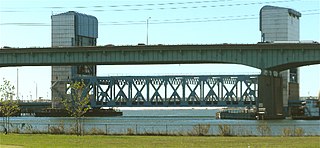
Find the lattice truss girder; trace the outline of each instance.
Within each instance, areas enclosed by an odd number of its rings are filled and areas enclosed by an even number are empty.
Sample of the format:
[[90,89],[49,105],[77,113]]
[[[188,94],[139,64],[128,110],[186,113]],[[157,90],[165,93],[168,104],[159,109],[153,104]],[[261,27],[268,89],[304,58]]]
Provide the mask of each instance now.
[[75,78],[79,80],[81,79],[85,81],[91,90],[95,97],[93,100],[92,106],[213,106],[238,105],[236,106],[242,105],[247,106],[256,104],[258,97],[258,83],[256,75],[219,75],[215,76],[138,76],[90,77]]

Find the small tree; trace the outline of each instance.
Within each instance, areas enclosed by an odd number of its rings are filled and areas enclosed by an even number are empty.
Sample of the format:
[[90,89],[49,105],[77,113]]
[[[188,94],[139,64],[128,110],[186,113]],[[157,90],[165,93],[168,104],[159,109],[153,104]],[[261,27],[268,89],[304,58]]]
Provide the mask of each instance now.
[[86,86],[83,80],[82,82],[71,82],[70,86],[67,88],[71,90],[71,95],[62,99],[62,102],[65,107],[65,108],[71,116],[75,118],[75,131],[78,136],[82,135],[81,134],[82,129],[82,125],[81,120],[83,116],[88,110],[90,107],[88,104],[90,100],[89,99],[89,93],[90,92],[86,91]]
[[261,133],[260,134],[263,136],[266,136],[271,134],[271,129],[268,125],[267,122],[259,122],[257,126],[257,131]]
[[5,84],[0,85],[0,92],[1,96],[0,103],[0,112],[3,117],[5,133],[6,133],[9,131],[10,117],[17,113],[20,109],[18,105],[18,102],[13,100],[14,92],[15,87],[11,85],[10,81],[3,79],[4,83]]
[[219,133],[221,136],[231,136],[232,134],[232,129],[230,125],[224,124],[220,124],[218,125]]
[[211,124],[198,124],[194,126],[193,127],[193,133],[191,133],[195,135],[202,136],[207,135],[209,133],[210,125]]

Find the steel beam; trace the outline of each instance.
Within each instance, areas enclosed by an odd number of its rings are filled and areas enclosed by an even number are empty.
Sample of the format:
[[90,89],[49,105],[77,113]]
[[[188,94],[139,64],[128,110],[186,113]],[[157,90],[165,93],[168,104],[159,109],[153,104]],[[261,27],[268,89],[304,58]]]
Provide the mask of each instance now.
[[96,107],[102,107],[106,106],[111,107],[128,107],[151,106],[160,106],[164,107],[171,106],[229,106],[240,107],[257,105],[256,103],[258,99],[258,75],[207,75],[205,76],[141,76],[107,77],[83,77],[75,78],[74,81],[84,81],[92,92],[94,92],[93,96],[95,96],[91,101],[91,106]]

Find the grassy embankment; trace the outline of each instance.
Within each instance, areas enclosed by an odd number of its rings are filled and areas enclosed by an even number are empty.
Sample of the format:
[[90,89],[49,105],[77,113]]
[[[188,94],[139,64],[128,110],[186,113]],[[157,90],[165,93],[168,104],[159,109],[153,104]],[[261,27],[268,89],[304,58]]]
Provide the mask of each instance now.
[[286,147],[295,148],[295,147],[318,148],[320,147],[320,137],[221,137],[189,136],[105,136],[101,135],[97,136],[93,135],[83,136],[78,137],[74,135],[61,135],[39,134],[11,134],[7,135],[0,135],[0,148],[11,147],[109,147],[126,147],[130,148],[135,147],[200,147],[252,147],[277,147],[282,148]]

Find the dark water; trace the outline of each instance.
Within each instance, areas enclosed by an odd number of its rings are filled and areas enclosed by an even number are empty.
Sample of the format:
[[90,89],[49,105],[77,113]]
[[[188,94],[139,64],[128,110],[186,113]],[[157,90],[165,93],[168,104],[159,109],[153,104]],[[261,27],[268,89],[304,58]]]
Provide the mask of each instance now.
[[[231,127],[231,131],[233,135],[259,135],[263,133],[257,129],[260,127],[267,131],[269,135],[283,135],[285,131],[292,135],[299,133],[306,136],[313,135],[320,135],[320,120],[269,120],[265,121],[257,120],[219,120],[215,118],[215,113],[219,110],[213,109],[186,109],[164,110],[123,110],[123,116],[119,117],[87,117],[83,119],[83,121],[86,132],[90,133],[94,129],[107,134],[125,134],[129,132],[138,133],[164,133],[177,134],[175,133],[184,134],[194,132],[196,125],[210,125],[208,135],[219,135],[219,125],[226,125]],[[27,132],[25,128],[27,125],[34,130],[45,132],[49,131],[49,127],[64,125],[65,130],[72,127],[75,119],[68,117],[12,117],[10,120],[16,128],[21,128],[20,132]],[[0,125],[3,125],[2,121],[0,121]]]

